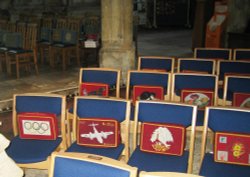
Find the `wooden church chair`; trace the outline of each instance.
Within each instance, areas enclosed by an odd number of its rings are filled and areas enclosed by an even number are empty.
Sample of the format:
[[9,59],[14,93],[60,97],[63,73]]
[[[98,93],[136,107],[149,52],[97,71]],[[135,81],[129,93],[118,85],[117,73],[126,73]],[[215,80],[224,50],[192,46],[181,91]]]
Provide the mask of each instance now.
[[[159,90],[156,92],[160,91],[158,95],[160,96],[156,99],[165,100],[169,100],[170,98],[170,87],[171,77],[170,73],[165,72],[149,71],[144,71],[130,70],[132,71],[128,71],[127,81],[126,88],[126,99],[133,99],[134,102],[137,99],[134,99],[135,94],[134,93],[135,86],[138,87],[138,86],[146,89],[148,86],[150,91],[148,92],[154,92],[154,91],[150,89],[150,88],[154,89],[151,87],[158,87],[155,89]],[[146,91],[145,89],[144,93]]]
[[203,177],[201,176],[200,176],[192,174],[185,173],[169,172],[148,172],[142,171],[141,173],[140,171],[139,177]]
[[237,60],[239,61],[218,61],[217,66],[217,74],[219,78],[219,82],[218,99],[218,104],[220,105],[224,104],[222,103],[223,97],[223,89],[224,81],[225,77],[230,75],[235,76],[250,76],[250,62],[248,61],[241,61]]
[[67,177],[71,176],[78,177],[86,176],[93,177],[118,177],[116,176],[123,177],[137,177],[137,169],[117,160],[116,160],[102,156],[94,155],[83,153],[75,153],[62,152],[58,153],[53,153],[51,162],[52,161],[49,173],[49,177]]
[[232,106],[246,108],[250,108],[250,76],[226,76],[225,79],[224,87],[223,92],[223,106]]
[[53,25],[53,18],[44,17],[43,19],[42,17],[42,22],[40,30],[39,37],[38,35],[39,40],[37,44],[38,51],[40,54],[40,58],[41,64],[44,64],[45,52],[47,52],[47,58],[49,58],[51,51],[50,45],[52,44],[52,30],[54,26]]
[[174,73],[172,78],[171,99],[172,101],[177,102],[181,102],[189,104],[193,104],[198,106],[197,122],[197,126],[201,126],[203,125],[204,115],[204,110],[206,106],[213,105],[217,105],[217,95],[218,81],[218,77],[215,75],[207,74],[185,73]]
[[199,58],[203,59],[201,58],[210,59],[216,59],[231,60],[232,58],[232,49],[224,48],[195,48],[194,53],[194,58]]
[[[17,40],[13,39],[12,40],[12,36],[19,36],[19,38],[21,38],[21,34],[17,34],[11,35],[10,34],[15,32],[16,30],[16,23],[11,23],[6,21],[6,25],[3,21],[1,25],[0,36],[0,71],[3,72],[6,66],[6,51],[10,48],[16,47],[16,43],[20,43],[20,47],[22,41]],[[13,42],[14,40],[15,42]],[[14,43],[14,45],[12,44]]]
[[[93,96],[114,97],[119,98],[120,96],[120,70],[116,69],[106,68],[81,68],[79,74],[78,94],[81,96]],[[68,115],[72,118],[73,111],[73,107],[69,108]]]
[[193,73],[210,74],[215,74],[216,62],[215,60],[211,59],[207,59],[189,58],[180,58],[176,61],[178,62],[177,67],[177,72],[180,73]]
[[234,49],[233,56],[233,60],[237,61],[239,60],[243,60],[250,61],[250,49],[236,48],[238,49]]
[[[79,39],[80,20],[78,24],[74,24],[71,22],[72,24],[68,24],[70,23],[66,21],[66,23],[64,27],[58,26],[56,30],[55,28],[53,31],[53,41],[51,47],[51,59],[52,59],[54,63],[56,58],[55,56],[59,53],[62,58],[62,65],[63,71],[65,71],[68,63],[69,63],[70,54],[71,54],[73,50],[76,58],[77,64],[79,66],[80,66]],[[75,29],[77,25],[78,25],[78,30],[75,30]]]
[[145,70],[160,71],[173,73],[174,71],[174,58],[169,57],[155,56],[139,56],[138,59],[138,70]]
[[45,169],[49,169],[50,156],[52,152],[66,149],[65,113],[66,105],[66,97],[54,94],[34,93],[35,94],[29,93],[25,94],[20,94],[14,95],[13,100],[13,117],[12,115],[14,137],[11,141],[10,146],[6,150],[7,154],[21,167],[26,168]]
[[134,107],[136,100],[170,100],[170,89],[171,77],[170,73],[164,72],[153,71],[135,70],[130,70],[132,71],[128,71],[126,89],[126,99],[128,100],[132,100],[131,110],[131,114],[130,119],[133,120],[134,118]]
[[76,152],[87,153],[105,156],[111,158],[116,159],[120,159],[124,157],[124,160],[127,161],[129,156],[129,124],[130,106],[130,102],[125,100],[114,98],[106,98],[86,96],[76,96],[74,102],[73,129],[73,134],[72,143],[66,151],[69,152]]
[[[135,117],[133,129],[132,146],[132,154],[128,162],[129,165],[137,167],[139,171],[156,172],[160,171],[171,172],[191,173],[192,171],[194,150],[195,130],[197,106],[178,103],[158,101],[137,101],[135,109]],[[189,136],[186,136],[187,127],[191,128]]]
[[14,65],[16,66],[16,77],[19,78],[20,76],[20,68],[23,67],[24,67],[30,71],[31,70],[31,66],[34,66],[37,76],[39,74],[38,70],[37,57],[37,45],[36,47],[37,39],[37,24],[27,24],[27,26],[25,32],[20,32],[23,33],[23,44],[22,48],[12,49],[8,50],[6,53],[6,55],[8,74],[11,75],[11,66]]
[[[249,151],[250,133],[250,110],[245,109],[241,109],[221,107],[207,107],[205,116],[204,127],[202,138],[201,151],[201,165],[199,175],[207,177],[222,177],[220,176],[235,177],[237,176],[242,177],[248,177],[250,173]],[[214,132],[213,142],[209,147],[209,139],[207,135],[208,129]]]

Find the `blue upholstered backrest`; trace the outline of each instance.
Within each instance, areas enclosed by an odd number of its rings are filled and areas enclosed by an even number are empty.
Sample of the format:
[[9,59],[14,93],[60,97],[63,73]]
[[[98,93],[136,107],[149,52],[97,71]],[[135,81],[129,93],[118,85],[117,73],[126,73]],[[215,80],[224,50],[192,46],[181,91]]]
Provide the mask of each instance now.
[[196,50],[196,58],[200,58],[215,59],[224,59],[229,60],[230,56],[230,51],[227,49],[224,50],[220,49],[219,50],[215,49],[205,49],[207,48],[201,49],[200,48]]
[[228,90],[230,90],[232,92],[239,92],[250,93],[250,78],[246,78],[234,77],[229,77],[228,80]]
[[8,32],[4,34],[3,39],[5,47],[12,48],[22,48],[23,46],[23,39],[24,41],[22,33],[16,32]]
[[250,50],[244,50],[246,51],[242,50],[236,50],[235,53],[235,59],[238,60],[249,60],[250,62]]
[[228,77],[227,88],[227,100],[232,100],[233,94],[235,92],[250,93],[250,78],[231,77]]
[[53,113],[57,115],[59,115],[61,114],[62,98],[58,97],[54,97],[38,96],[16,96],[16,109],[17,113],[20,112],[42,112]]
[[128,171],[120,169],[106,165],[80,160],[66,158],[60,157],[56,157],[55,162],[54,170],[54,174],[53,177],[119,177],[128,177],[131,175]]
[[62,29],[53,29],[53,33],[52,37],[53,35],[52,39],[54,43],[62,43],[63,42],[63,38],[64,30]]
[[208,72],[208,74],[212,74],[213,72],[213,61],[202,60],[198,60],[194,59],[195,60],[180,60],[180,71],[186,70],[190,70],[199,71]]
[[186,127],[190,126],[192,122],[193,110],[195,109],[191,106],[181,105],[176,104],[156,103],[152,103],[148,101],[149,102],[139,102],[138,121],[143,122],[152,122],[165,123],[169,123],[183,125]]
[[96,70],[82,70],[82,82],[91,82],[104,83],[110,85],[108,86],[112,86],[116,85],[117,81],[118,73],[114,71]]
[[121,122],[125,120],[126,112],[126,103],[125,101],[121,101],[104,99],[94,99],[82,98],[78,98],[77,101],[77,107],[76,113],[77,111],[77,116],[84,118],[113,118]]
[[180,91],[183,89],[189,88],[194,89],[210,89],[214,90],[216,85],[216,77],[212,75],[205,75],[207,76],[195,74],[194,75],[186,74],[177,74],[175,75],[174,84],[175,92],[178,96],[180,95]]
[[245,62],[229,61],[223,62],[225,61],[221,62],[220,61],[220,65],[219,68],[220,66],[219,80],[224,80],[224,74],[227,73],[239,73],[250,74],[250,62]]
[[51,42],[52,38],[52,29],[44,27],[42,27],[41,30],[40,40],[42,41],[46,41]]
[[140,68],[143,69],[162,69],[167,71],[170,72],[172,71],[172,59],[166,59],[156,58],[158,59],[151,57],[153,58],[147,58],[149,57],[145,58],[141,57],[141,64]]
[[208,121],[208,127],[212,129],[214,131],[225,131],[239,133],[250,133],[250,112],[238,110],[230,110],[222,108],[209,108]]
[[78,33],[76,31],[64,29],[63,32],[63,43],[66,44],[77,44],[78,42]]
[[165,90],[167,89],[169,85],[168,86],[169,74],[167,73],[157,73],[139,72],[130,72],[130,81],[129,85],[133,87],[133,86],[137,85],[141,85],[158,86],[162,86]]

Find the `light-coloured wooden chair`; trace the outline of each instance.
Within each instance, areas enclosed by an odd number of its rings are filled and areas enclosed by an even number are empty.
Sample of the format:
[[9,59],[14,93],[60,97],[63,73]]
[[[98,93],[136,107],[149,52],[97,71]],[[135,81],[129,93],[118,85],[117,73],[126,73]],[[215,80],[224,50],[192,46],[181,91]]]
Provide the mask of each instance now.
[[12,139],[9,147],[6,152],[20,167],[25,168],[45,169],[49,169],[50,157],[51,153],[55,151],[63,150],[67,149],[65,123],[66,97],[64,96],[54,94],[34,93],[27,93],[25,94],[18,94],[13,96],[13,113],[12,117],[14,138]]
[[[105,156],[111,158],[119,160],[122,158],[125,161],[127,161],[129,157],[129,124],[130,106],[130,102],[126,100],[122,99],[112,98],[106,98],[90,96],[76,96],[74,101],[73,124],[73,136],[71,144],[66,151],[69,152],[74,152],[87,153]],[[102,126],[110,125],[111,128],[113,126],[108,123],[102,123],[99,121],[108,121],[110,120],[115,121],[120,128],[121,141],[116,140],[114,144],[110,143],[109,135],[104,134],[111,131],[114,136],[118,132],[111,130],[103,130]],[[88,127],[92,126],[89,135],[84,136],[80,133],[82,129],[80,127],[82,121],[86,122],[86,120],[91,121],[96,123],[90,125],[84,124]],[[84,140],[89,140],[87,143],[80,143]],[[118,140],[120,135],[117,135]]]
[[193,104],[198,106],[197,122],[196,126],[201,126],[203,125],[204,117],[204,110],[206,106],[213,105],[217,105],[217,99],[218,81],[218,77],[215,75],[208,74],[186,73],[174,73],[172,77],[171,99],[171,101],[177,102],[181,102],[189,104]]
[[199,58],[212,59],[221,60],[219,59],[228,60],[232,60],[232,49],[226,48],[195,48],[194,53],[194,58]]
[[118,177],[116,176],[125,177],[137,177],[137,168],[129,166],[123,162],[102,156],[90,154],[82,153],[75,153],[62,152],[58,153],[53,153],[52,155],[51,164],[49,172],[49,177],[70,177],[68,176],[80,177],[85,176],[98,177],[102,176],[103,177]]
[[223,91],[223,96],[222,105],[225,106],[233,106],[245,108],[250,108],[250,76],[225,76],[224,86]]
[[[250,173],[249,163],[248,158],[250,154],[246,152],[248,148],[247,142],[249,142],[250,126],[250,109],[244,109],[224,107],[207,107],[205,113],[204,129],[203,129],[201,149],[201,163],[199,175],[207,177],[219,177],[223,176],[232,177],[238,176],[243,177],[248,177]],[[214,138],[210,139],[211,136],[208,136],[208,130],[214,134]]]
[[174,59],[173,57],[155,56],[139,56],[138,59],[138,70],[143,70],[160,71],[172,73],[174,72]]
[[236,48],[238,49],[234,49],[233,52],[233,59],[234,61],[243,60],[250,61],[250,49],[248,48]]
[[215,74],[216,65],[216,61],[212,59],[207,59],[189,58],[178,58],[177,62],[177,72],[184,73],[193,73],[210,74]]
[[[137,167],[139,171],[157,172],[158,171],[170,172],[192,173],[193,165],[195,130],[197,106],[163,101],[136,101],[135,115],[132,138],[132,154],[128,162],[129,165]],[[189,136],[185,136],[187,131],[189,131]],[[190,127],[190,131],[186,129]]]
[[39,74],[38,70],[37,57],[37,45],[36,47],[37,41],[37,24],[27,24],[27,27],[25,27],[25,31],[22,30],[24,29],[20,27],[20,32],[22,33],[23,37],[23,46],[22,48],[10,49],[6,52],[6,56],[7,70],[9,75],[11,75],[12,74],[11,69],[11,65],[15,65],[16,67],[16,77],[19,78],[20,76],[20,67],[24,67],[30,72],[32,65],[35,69],[35,71],[37,75]]

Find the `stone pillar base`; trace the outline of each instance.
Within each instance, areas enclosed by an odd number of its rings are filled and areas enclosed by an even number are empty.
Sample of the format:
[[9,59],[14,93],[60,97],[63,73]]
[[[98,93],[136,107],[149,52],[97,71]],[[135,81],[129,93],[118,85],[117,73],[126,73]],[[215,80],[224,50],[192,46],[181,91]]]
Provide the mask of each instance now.
[[127,76],[127,71],[135,68],[135,48],[133,45],[131,48],[127,49],[116,49],[106,48],[108,49],[103,48],[100,50],[99,57],[100,67],[107,68],[121,69],[121,84],[126,84]]

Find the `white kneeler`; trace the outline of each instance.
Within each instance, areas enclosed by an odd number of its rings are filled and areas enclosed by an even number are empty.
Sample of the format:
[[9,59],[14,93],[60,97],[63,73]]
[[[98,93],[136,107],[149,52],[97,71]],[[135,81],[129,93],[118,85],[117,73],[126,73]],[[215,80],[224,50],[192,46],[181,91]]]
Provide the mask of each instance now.
[[21,177],[25,174],[23,174],[23,170],[17,166],[13,160],[6,154],[5,149],[9,146],[10,142],[8,139],[6,139],[0,132],[0,177]]

